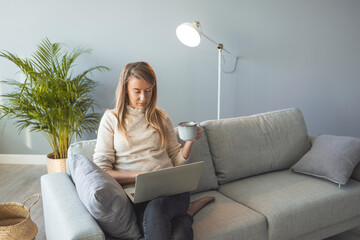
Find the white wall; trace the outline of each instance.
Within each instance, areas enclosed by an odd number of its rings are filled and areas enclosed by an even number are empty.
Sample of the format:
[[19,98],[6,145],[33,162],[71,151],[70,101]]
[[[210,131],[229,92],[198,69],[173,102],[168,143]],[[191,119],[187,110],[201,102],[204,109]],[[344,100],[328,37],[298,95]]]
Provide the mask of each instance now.
[[[205,0],[192,1],[140,0],[76,0],[2,0],[0,4],[1,13],[0,18],[0,49],[16,53],[21,56],[29,56],[41,39],[47,37],[54,42],[62,42],[71,48],[80,47],[92,48],[94,53],[81,57],[78,68],[86,68],[96,65],[104,65],[111,68],[111,72],[95,74],[94,78],[102,85],[96,89],[95,95],[103,109],[113,107],[114,92],[120,72],[127,62],[146,60],[155,68],[159,83],[158,105],[169,112],[174,124],[186,120],[202,121],[216,118],[217,90],[217,47],[204,38],[198,48],[187,48],[176,39],[175,30],[179,24],[196,19],[200,21],[204,32],[213,39],[223,43],[226,49],[241,57],[235,74],[223,74],[222,97],[222,118],[235,117],[292,107],[301,108],[311,136],[325,133],[360,137],[360,113],[359,109],[360,69],[360,0],[227,0],[223,1]],[[24,132],[18,136],[12,120],[0,120],[0,154],[47,154],[51,149],[41,134]],[[21,79],[15,67],[4,59],[0,59],[0,78]],[[233,59],[225,54],[224,70],[230,70],[233,66]],[[0,84],[0,94],[12,90]],[[85,138],[96,137],[92,135]]]

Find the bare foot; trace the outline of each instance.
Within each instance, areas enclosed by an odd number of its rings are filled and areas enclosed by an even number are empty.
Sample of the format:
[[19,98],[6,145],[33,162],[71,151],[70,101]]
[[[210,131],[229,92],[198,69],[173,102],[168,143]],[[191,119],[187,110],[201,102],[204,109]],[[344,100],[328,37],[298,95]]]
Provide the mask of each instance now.
[[187,213],[191,216],[193,216],[199,211],[206,205],[211,202],[215,201],[215,197],[211,196],[209,197],[204,197],[199,199],[195,201],[190,203]]

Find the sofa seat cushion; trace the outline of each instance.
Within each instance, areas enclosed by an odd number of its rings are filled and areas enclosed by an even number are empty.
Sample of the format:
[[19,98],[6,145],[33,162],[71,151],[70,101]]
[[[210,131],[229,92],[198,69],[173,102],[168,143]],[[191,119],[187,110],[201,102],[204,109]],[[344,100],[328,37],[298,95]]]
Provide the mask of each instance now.
[[271,112],[244,117],[216,120],[211,120],[201,123],[204,129],[206,134],[219,183],[222,184],[240,179],[246,177],[267,172],[287,169],[294,165],[310,148],[310,141],[307,133],[307,129],[301,112],[298,108],[289,109]]
[[262,214],[267,218],[269,234],[269,240],[278,240],[295,238],[299,236],[352,218],[360,215],[360,182],[353,180],[349,180],[348,184],[340,188],[330,182],[310,176],[295,173],[289,170],[284,170],[251,177],[223,185],[219,187],[219,192],[232,199]]
[[198,212],[195,216],[193,226],[195,240],[231,240],[236,239],[259,240],[267,240],[267,224],[264,216],[228,198],[216,191],[209,191],[205,192],[199,193],[191,195],[191,202],[205,196],[214,196],[217,201],[210,203]]

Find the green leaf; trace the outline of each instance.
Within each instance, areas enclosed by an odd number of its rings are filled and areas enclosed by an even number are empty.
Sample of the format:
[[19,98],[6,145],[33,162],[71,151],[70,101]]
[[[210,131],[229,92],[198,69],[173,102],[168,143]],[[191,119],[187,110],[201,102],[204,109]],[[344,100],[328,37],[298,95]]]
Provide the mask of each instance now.
[[8,60],[14,63],[25,76],[25,80],[23,83],[13,80],[0,81],[0,84],[12,86],[13,92],[1,95],[4,100],[4,104],[0,105],[0,119],[7,117],[14,120],[19,132],[27,128],[32,132],[42,132],[48,141],[56,157],[66,157],[68,148],[74,135],[80,136],[84,133],[89,133],[93,132],[97,129],[101,116],[95,112],[93,108],[96,104],[92,96],[94,89],[98,84],[93,80],[89,78],[93,71],[106,71],[111,70],[104,66],[100,66],[90,67],[74,77],[70,75],[78,57],[85,53],[90,53],[91,49],[83,49],[79,48],[69,51],[63,50],[63,44],[59,43],[52,43],[46,37],[37,47],[37,49],[30,58],[21,59],[15,54],[5,51],[0,52],[0,57]]

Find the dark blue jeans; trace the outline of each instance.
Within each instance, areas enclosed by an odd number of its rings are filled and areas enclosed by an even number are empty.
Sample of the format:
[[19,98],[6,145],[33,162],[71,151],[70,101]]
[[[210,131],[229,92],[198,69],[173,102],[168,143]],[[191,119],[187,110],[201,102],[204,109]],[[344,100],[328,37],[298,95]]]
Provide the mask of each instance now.
[[142,229],[144,236],[146,240],[168,240],[172,239],[177,240],[193,240],[193,229],[192,231],[193,218],[187,212],[190,201],[190,193],[183,193],[181,194],[158,198],[144,203],[135,204],[134,207],[138,220],[139,224]]

